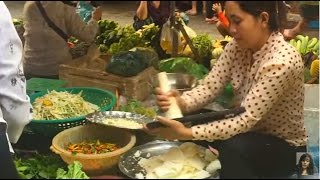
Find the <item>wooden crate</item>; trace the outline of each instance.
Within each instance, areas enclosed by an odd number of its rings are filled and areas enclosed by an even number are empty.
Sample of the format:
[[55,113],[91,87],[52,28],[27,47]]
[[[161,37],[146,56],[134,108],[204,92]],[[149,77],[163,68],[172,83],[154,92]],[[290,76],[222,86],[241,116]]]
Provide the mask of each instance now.
[[108,73],[104,70],[108,61],[111,57],[106,56],[92,60],[88,60],[88,56],[84,56],[71,62],[67,64],[62,64],[59,69],[59,78],[63,80],[67,81],[67,87],[77,87],[81,86],[94,87],[103,89],[108,90],[114,93],[118,90],[120,94],[130,98],[134,98],[141,101],[145,100],[152,92],[153,88],[151,82],[152,78],[159,72],[152,67],[147,68],[136,76],[130,77],[124,77]]

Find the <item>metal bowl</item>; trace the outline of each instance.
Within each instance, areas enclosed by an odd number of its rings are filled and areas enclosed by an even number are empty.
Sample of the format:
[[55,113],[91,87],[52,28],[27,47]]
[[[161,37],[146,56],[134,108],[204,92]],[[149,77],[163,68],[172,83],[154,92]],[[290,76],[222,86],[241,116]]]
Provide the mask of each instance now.
[[[156,140],[143,145],[137,146],[131,149],[124,154],[121,155],[119,161],[118,166],[121,172],[128,177],[133,179],[137,179],[136,174],[141,172],[144,176],[146,173],[145,171],[138,163],[140,159],[139,157],[144,158],[148,158],[166,153],[170,148],[174,147],[178,147],[184,142],[178,142],[166,141]],[[214,179],[219,178],[219,173],[218,172],[215,174],[208,178],[210,179]],[[137,151],[140,155],[138,158],[136,155]],[[201,148],[206,149],[204,147],[200,146]]]
[[[170,89],[175,89],[181,92],[187,91],[190,90],[198,84],[198,83],[197,79],[193,76],[189,74],[179,73],[167,73],[168,81]],[[153,85],[157,87],[159,86],[158,78],[156,77],[154,77],[153,81]]]
[[[156,120],[151,118],[144,116],[140,114],[130,112],[118,111],[103,111],[101,112],[95,112],[87,115],[86,118],[89,122],[93,123],[102,124],[102,125],[118,127],[128,129],[142,129],[144,123],[145,124]],[[119,118],[123,118],[129,121],[132,121],[137,123],[141,125],[139,128],[135,127],[124,126],[119,124],[107,124],[103,121],[107,119],[117,119]]]

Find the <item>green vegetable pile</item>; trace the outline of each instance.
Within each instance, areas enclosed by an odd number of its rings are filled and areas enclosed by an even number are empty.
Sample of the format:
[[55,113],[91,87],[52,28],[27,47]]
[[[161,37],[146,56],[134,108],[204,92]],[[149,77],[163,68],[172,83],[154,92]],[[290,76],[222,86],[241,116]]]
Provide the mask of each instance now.
[[210,35],[204,34],[206,35],[199,35],[193,38],[192,37],[192,42],[199,56],[196,60],[200,63],[203,64],[206,60],[210,60],[212,57],[212,51],[213,47],[212,46],[212,42],[209,36]]
[[119,108],[120,111],[131,112],[139,114],[146,115],[148,117],[153,118],[157,115],[156,110],[156,109],[151,107],[147,107],[143,106],[143,105],[140,101],[133,99],[132,99],[128,101],[127,105],[121,105]]
[[196,63],[193,59],[186,57],[177,57],[175,58],[171,58],[160,61],[159,66],[159,70],[164,72],[171,73],[184,73],[193,75],[194,77],[198,79],[202,79],[207,75],[209,71],[206,67],[201,64]]
[[82,164],[76,161],[72,164],[68,165],[68,171],[65,171],[66,166],[64,162],[58,157],[60,156],[52,155],[45,155],[35,154],[33,157],[29,158],[19,158],[15,156],[14,158],[14,162],[18,172],[20,178],[25,179],[89,179],[89,178],[82,170]]
[[76,161],[74,161],[73,164],[68,165],[68,171],[66,171],[63,169],[59,168],[56,173],[56,179],[89,179],[89,178],[82,170],[82,164],[80,162]]
[[151,47],[151,43],[156,34],[159,30],[158,26],[153,25],[155,24],[146,25],[141,29],[137,31],[130,25],[123,27],[113,21],[101,20],[98,22],[100,30],[100,34],[96,38],[96,43],[99,47],[100,51],[103,53],[112,54],[116,54],[122,51],[126,51],[132,48],[137,47]]
[[60,156],[48,155],[44,155],[36,154],[31,158],[19,158],[15,156],[14,158],[14,162],[18,172],[19,176],[23,179],[51,179],[56,178],[56,173],[58,169],[65,166],[64,162],[58,157]]

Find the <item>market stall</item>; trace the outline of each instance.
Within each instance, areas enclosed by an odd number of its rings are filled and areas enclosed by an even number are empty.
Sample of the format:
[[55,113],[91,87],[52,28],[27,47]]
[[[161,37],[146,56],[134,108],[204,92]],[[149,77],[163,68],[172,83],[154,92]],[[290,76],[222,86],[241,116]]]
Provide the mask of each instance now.
[[[197,34],[185,25],[178,23],[174,28],[179,28],[181,32],[173,31],[173,38],[160,38],[160,45],[170,58],[161,58],[153,44],[155,35],[160,29],[153,24],[145,26],[140,30],[136,31],[130,26],[121,26],[114,21],[100,20],[99,24],[101,32],[97,37],[94,45],[87,45],[74,38],[70,38],[69,43],[74,59],[71,63],[60,65],[59,80],[50,81],[57,86],[43,87],[49,80],[43,80],[42,85],[35,88],[31,87],[32,78],[28,83],[29,94],[34,110],[34,117],[31,123],[25,127],[25,131],[18,144],[14,146],[16,153],[15,162],[20,176],[27,179],[74,178],[84,179],[93,178],[204,178],[219,178],[219,170],[221,165],[218,159],[218,153],[213,149],[190,143],[169,141],[149,135],[142,131],[142,124],[155,122],[155,116],[161,114],[156,105],[153,92],[155,87],[161,86],[161,80],[157,79],[160,72],[165,72],[168,89],[173,88],[183,92],[201,83],[223,52],[225,47],[234,38],[226,36],[220,39],[211,39],[207,34]],[[300,35],[288,43],[297,48],[305,63],[305,83],[315,85],[319,84],[319,39]],[[221,96],[216,99],[203,109],[187,116],[210,113],[210,118],[216,116],[217,120],[238,115],[234,112],[223,112],[234,107],[233,90],[232,84],[227,84]],[[241,113],[244,109],[237,109],[237,114]],[[171,23],[180,22],[172,19]],[[314,149],[318,144],[312,144]]]

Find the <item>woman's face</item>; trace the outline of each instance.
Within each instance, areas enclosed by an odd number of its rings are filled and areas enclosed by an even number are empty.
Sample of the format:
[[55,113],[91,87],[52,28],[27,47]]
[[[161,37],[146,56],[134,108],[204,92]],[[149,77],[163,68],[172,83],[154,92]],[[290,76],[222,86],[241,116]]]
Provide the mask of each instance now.
[[311,158],[307,157],[303,160],[302,161],[302,167],[303,169],[307,169],[310,163],[310,159]]
[[263,42],[263,40],[267,40],[269,36],[268,24],[269,23],[264,21],[260,18],[256,18],[250,14],[242,10],[241,9],[237,2],[231,1],[227,1],[225,5],[225,9],[227,18],[228,18],[230,23],[229,28],[230,33],[241,48],[257,50],[259,50],[265,42]]

